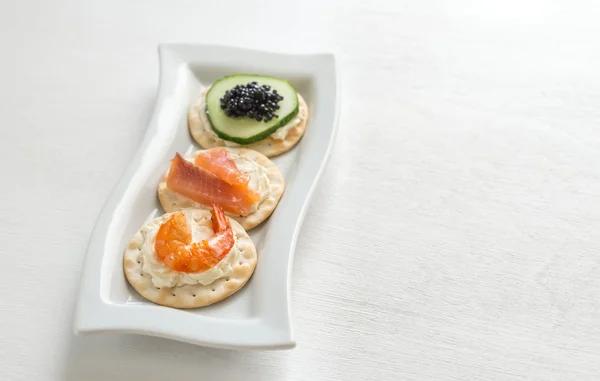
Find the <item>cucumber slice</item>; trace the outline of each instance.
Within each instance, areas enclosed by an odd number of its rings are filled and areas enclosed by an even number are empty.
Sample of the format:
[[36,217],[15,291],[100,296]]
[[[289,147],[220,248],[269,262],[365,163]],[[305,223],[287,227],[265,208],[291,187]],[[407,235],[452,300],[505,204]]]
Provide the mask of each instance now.
[[[295,89],[288,81],[274,77],[242,74],[223,77],[216,81],[206,94],[206,113],[213,129],[220,138],[240,144],[249,144],[266,138],[279,128],[285,125],[296,116],[299,110],[297,93]],[[272,91],[276,90],[284,98],[278,104],[280,108],[275,113],[279,116],[267,122],[263,121],[257,121],[248,117],[229,117],[221,108],[220,99],[224,96],[226,91],[231,89],[238,85],[245,85],[251,82],[256,82],[260,85],[270,85]]]

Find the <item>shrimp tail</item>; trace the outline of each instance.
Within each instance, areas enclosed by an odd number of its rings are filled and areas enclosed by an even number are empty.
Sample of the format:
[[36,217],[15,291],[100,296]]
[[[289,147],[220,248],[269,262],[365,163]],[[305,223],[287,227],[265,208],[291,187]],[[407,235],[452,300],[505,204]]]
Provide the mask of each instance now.
[[230,224],[227,218],[224,213],[223,208],[219,205],[213,203],[213,208],[211,211],[211,217],[213,225],[213,229],[215,233],[223,232],[230,229]]

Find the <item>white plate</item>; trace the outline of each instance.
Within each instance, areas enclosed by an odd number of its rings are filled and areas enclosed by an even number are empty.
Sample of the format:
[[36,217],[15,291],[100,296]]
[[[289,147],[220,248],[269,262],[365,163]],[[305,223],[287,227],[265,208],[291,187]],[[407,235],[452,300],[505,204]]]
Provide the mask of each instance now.
[[[75,319],[75,333],[98,331],[135,333],[169,338],[205,346],[232,348],[279,349],[293,347],[295,343],[290,322],[290,273],[297,236],[313,189],[328,157],[337,126],[338,86],[334,55],[330,54],[298,55],[271,53],[228,47],[197,45],[169,45],[159,45],[160,67],[160,83],[155,110],[147,132],[136,155],[118,183],[100,215],[90,241],[83,271]],[[123,274],[122,257],[125,247],[139,228],[148,220],[162,213],[156,194],[158,182],[176,151],[182,153],[199,148],[192,139],[187,129],[187,109],[204,86],[222,76],[235,73],[253,73],[277,76],[288,79],[306,99],[310,112],[308,128],[300,143],[289,152],[273,159],[285,176],[286,187],[283,197],[270,219],[249,233],[258,251],[258,264],[252,279],[244,288],[224,301],[211,306],[192,310],[181,310],[156,305],[145,300],[130,287]]]

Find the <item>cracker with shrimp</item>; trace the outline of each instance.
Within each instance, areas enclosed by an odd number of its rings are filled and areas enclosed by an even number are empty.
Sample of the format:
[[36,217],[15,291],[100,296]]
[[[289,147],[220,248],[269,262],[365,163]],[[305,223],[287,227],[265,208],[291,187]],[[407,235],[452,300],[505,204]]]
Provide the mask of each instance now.
[[[252,229],[270,216],[276,207],[284,191],[284,178],[275,164],[264,155],[256,151],[244,148],[229,148],[219,147],[206,150],[197,151],[183,157],[184,161],[177,157],[173,160],[170,168],[162,178],[158,186],[158,197],[163,208],[167,212],[172,212],[188,208],[208,209],[213,202],[223,206],[228,216],[232,217],[246,230]],[[204,164],[209,169],[208,173],[202,168],[192,168],[200,155],[211,158]],[[247,188],[241,189],[242,181],[246,181]],[[236,184],[233,189],[224,181]],[[231,161],[222,156],[223,152],[230,157]],[[215,179],[213,172],[218,174],[221,179]],[[245,204],[245,198],[250,200]],[[247,191],[253,194],[248,196]]]
[[[220,212],[222,229],[217,227],[215,216],[220,214],[215,209],[214,215],[209,210],[197,209],[165,214],[144,225],[134,236],[125,251],[123,261],[124,271],[127,279],[136,291],[145,298],[155,303],[166,306],[185,309],[203,307],[220,301],[230,296],[242,288],[253,274],[257,261],[257,252],[249,236],[239,223]],[[220,247],[222,248],[225,235],[219,235],[222,231],[230,233],[228,240],[233,237],[234,245],[229,251],[227,246],[219,261],[210,262],[206,258],[213,254],[217,255]],[[174,228],[168,224],[184,216],[187,226]],[[201,255],[206,257],[200,262],[193,262]],[[205,270],[203,271],[179,271],[184,269]],[[200,250],[190,250],[195,245],[199,245]],[[181,243],[175,240],[189,240]],[[181,238],[187,233],[189,237]]]

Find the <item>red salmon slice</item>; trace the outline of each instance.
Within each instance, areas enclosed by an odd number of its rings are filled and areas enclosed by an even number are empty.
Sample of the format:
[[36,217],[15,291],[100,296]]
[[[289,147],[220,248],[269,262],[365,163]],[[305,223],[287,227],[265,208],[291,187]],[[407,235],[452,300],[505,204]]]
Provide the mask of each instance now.
[[254,195],[246,192],[225,182],[214,174],[185,160],[178,152],[175,157],[171,162],[171,167],[166,182],[168,188],[194,201],[204,205],[211,205],[215,204],[219,205],[227,212],[243,216],[249,214],[251,207],[254,203]]
[[195,159],[195,164],[211,172],[224,181],[231,185],[247,186],[250,180],[249,176],[239,171],[234,161],[225,149],[211,149],[198,154]]
[[230,156],[228,151],[222,148],[212,149],[198,154],[195,159],[195,165],[203,168],[214,174],[222,180],[248,194],[249,198],[253,199],[252,204],[260,200],[260,195],[254,192],[249,186],[250,177],[246,174],[240,171],[234,161]]

